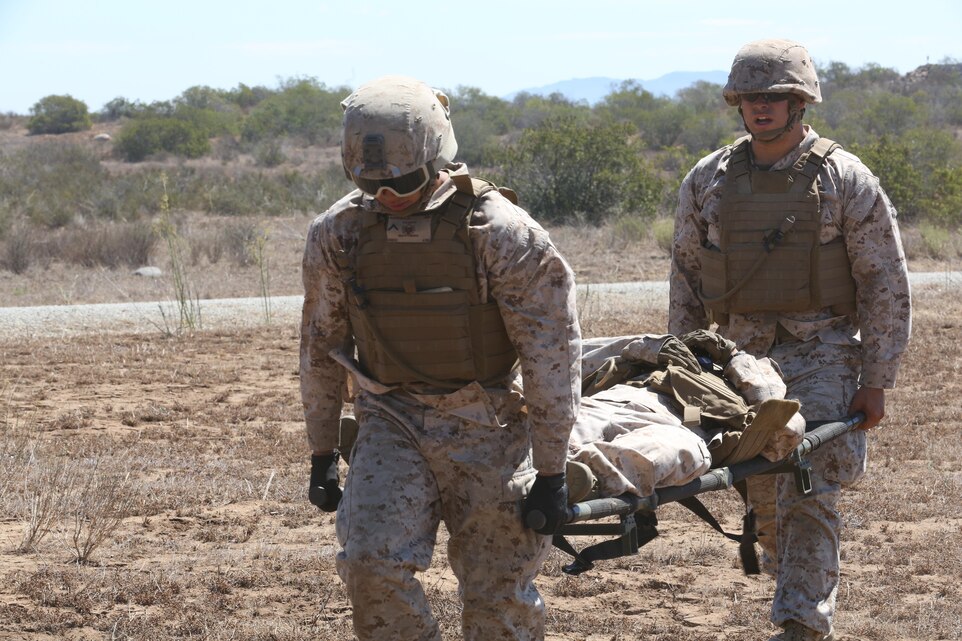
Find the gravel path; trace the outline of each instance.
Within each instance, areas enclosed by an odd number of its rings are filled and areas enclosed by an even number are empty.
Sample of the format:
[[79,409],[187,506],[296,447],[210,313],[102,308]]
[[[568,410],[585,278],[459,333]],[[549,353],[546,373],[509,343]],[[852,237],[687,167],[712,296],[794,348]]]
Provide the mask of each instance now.
[[[175,301],[23,307],[0,307],[0,341],[47,336],[68,336],[73,334],[102,332],[143,333],[174,331],[179,327],[179,310]],[[201,325],[205,329],[221,329],[233,327],[251,327],[265,324],[266,317],[263,298],[242,298],[238,299],[209,299],[199,301]],[[667,305],[667,282],[636,282],[581,285],[578,289],[582,295],[620,295],[635,293],[648,297],[653,302]],[[302,296],[285,296],[270,298],[271,323],[280,326],[296,327],[299,323]],[[962,272],[911,273],[912,286],[929,285],[957,293],[962,290]]]

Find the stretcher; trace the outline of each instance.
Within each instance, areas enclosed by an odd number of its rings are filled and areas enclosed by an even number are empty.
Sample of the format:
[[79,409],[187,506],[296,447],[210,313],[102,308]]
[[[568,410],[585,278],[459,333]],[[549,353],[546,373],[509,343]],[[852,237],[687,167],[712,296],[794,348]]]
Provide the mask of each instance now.
[[[754,552],[754,533],[750,515],[746,515],[742,536],[726,533],[696,498],[699,494],[736,487],[748,477],[761,474],[790,473],[794,475],[798,490],[807,495],[812,489],[808,455],[826,443],[849,432],[864,420],[864,414],[858,414],[828,423],[808,423],[801,442],[790,455],[774,463],[760,456],[731,466],[712,469],[698,478],[684,485],[658,488],[652,496],[642,497],[628,493],[615,497],[599,498],[577,503],[569,507],[566,522],[554,537],[554,545],[572,557],[573,561],[562,569],[568,575],[577,575],[593,568],[596,561],[632,555],[658,535],[656,509],[665,503],[678,502],[694,512],[727,537],[739,541],[745,574],[757,574],[759,570]],[[578,550],[568,541],[567,536],[613,536],[614,538]],[[544,515],[535,511],[527,515],[527,526],[537,529],[544,524]],[[618,522],[589,523],[609,517],[618,517]]]

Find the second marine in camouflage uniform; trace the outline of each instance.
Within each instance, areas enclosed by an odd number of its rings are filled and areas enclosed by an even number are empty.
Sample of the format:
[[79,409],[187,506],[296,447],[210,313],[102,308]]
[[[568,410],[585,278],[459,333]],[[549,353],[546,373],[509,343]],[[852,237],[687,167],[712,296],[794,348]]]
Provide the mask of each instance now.
[[[756,357],[769,356],[779,364],[787,385],[787,397],[801,401],[801,412],[809,422],[836,420],[858,410],[868,414],[867,428],[877,423],[884,411],[884,390],[894,387],[899,364],[910,334],[911,310],[906,264],[893,206],[870,170],[851,154],[838,148],[827,155],[813,178],[817,191],[814,242],[821,249],[841,238],[855,288],[854,307],[841,312],[828,304],[790,311],[759,308],[716,314],[719,332]],[[771,621],[787,629],[777,639],[830,639],[839,578],[839,532],[842,520],[836,508],[841,486],[858,479],[866,467],[866,431],[858,430],[827,445],[811,456],[813,491],[808,497],[798,493],[791,475],[754,477],[750,486],[751,504],[757,515],[759,539],[777,583]],[[814,130],[800,122],[805,104],[821,101],[814,67],[804,48],[793,42],[768,40],[746,45],[737,56],[724,94],[730,105],[738,105],[751,135],[748,172],[753,184],[757,175],[800,167],[799,159],[811,152],[820,138]],[[699,161],[683,181],[676,217],[670,288],[670,332],[677,335],[709,325],[704,262],[726,245],[720,213],[725,206],[726,186],[733,181],[736,143],[718,150]],[[761,159],[756,154],[779,146],[786,132],[798,137],[771,158]],[[757,236],[753,251],[760,252],[762,235]],[[769,292],[773,300],[782,292]]]

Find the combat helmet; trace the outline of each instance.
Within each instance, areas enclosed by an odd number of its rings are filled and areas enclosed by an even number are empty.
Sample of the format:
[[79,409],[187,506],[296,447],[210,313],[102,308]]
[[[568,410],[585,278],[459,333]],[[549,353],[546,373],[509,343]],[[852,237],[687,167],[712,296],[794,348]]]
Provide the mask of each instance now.
[[402,76],[384,76],[362,85],[342,102],[343,124],[341,151],[343,168],[347,176],[365,193],[376,196],[381,189],[387,189],[401,197],[418,192],[442,168],[453,160],[457,152],[457,144],[451,123],[448,96],[418,80]]
[[746,44],[739,50],[734,59],[723,95],[727,103],[732,106],[739,105],[741,94],[754,93],[791,93],[800,97],[807,104],[818,104],[822,100],[815,66],[806,48],[797,42],[781,39],[763,39]]

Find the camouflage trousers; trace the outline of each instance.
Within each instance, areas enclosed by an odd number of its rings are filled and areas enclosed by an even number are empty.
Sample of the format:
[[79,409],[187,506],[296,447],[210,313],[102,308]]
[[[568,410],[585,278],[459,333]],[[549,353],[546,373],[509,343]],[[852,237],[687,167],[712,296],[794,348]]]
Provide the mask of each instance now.
[[484,426],[425,406],[406,394],[375,395],[362,392],[355,402],[359,431],[336,520],[336,532],[341,549],[335,562],[352,604],[355,634],[360,641],[383,640],[440,641],[441,633],[417,574],[429,568],[442,520],[449,534],[447,550],[449,563],[458,581],[462,605],[462,629],[464,640],[535,640],[544,638],[544,604],[533,582],[550,547],[550,539],[523,527],[520,503],[536,472],[531,465],[527,428],[518,408],[492,398],[501,426]]
[[[792,474],[751,476],[748,483],[749,501],[756,515],[756,527],[763,552],[763,567],[775,575],[776,585],[770,620],[778,626],[792,619],[824,634],[831,632],[839,581],[839,539],[842,520],[837,508],[842,486],[861,478],[867,462],[865,432],[856,430],[825,445],[810,455],[813,490],[809,495],[799,494]],[[860,347],[824,344],[815,339],[807,342],[789,342],[774,346],[768,355],[780,365],[788,390],[785,397],[801,401],[801,412],[808,421],[830,421],[847,416],[849,405],[857,387],[860,364]]]

